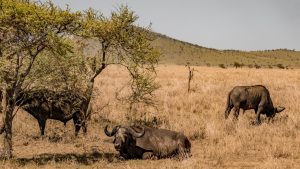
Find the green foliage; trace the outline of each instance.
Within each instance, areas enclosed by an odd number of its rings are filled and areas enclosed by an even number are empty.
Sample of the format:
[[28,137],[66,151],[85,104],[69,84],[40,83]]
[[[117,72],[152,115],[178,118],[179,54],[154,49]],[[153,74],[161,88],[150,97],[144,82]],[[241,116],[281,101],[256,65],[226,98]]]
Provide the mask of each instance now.
[[233,65],[235,68],[239,68],[245,66],[243,64],[236,62],[235,61]]
[[[16,70],[9,72],[11,77],[17,77],[14,81],[20,81],[23,86],[27,86],[39,88],[49,88],[57,90],[79,90],[91,98],[94,80],[108,65],[114,64],[118,64],[126,67],[132,78],[131,83],[132,94],[128,99],[131,103],[144,101],[146,103],[150,103],[150,99],[158,85],[154,83],[155,73],[155,66],[158,62],[159,53],[152,46],[150,42],[151,38],[148,33],[150,28],[140,28],[134,25],[138,17],[125,6],[121,6],[118,11],[112,12],[110,17],[105,17],[100,13],[94,10],[90,9],[82,15],[79,13],[71,13],[69,9],[65,10],[61,10],[50,3],[23,3],[18,1],[8,0],[2,4],[1,23],[1,35],[3,35],[1,55],[6,56],[13,56],[7,59],[9,57],[3,57],[0,63],[4,73],[7,70]],[[96,56],[86,56],[85,50],[86,44],[78,41],[85,40],[80,37],[95,41],[100,44]],[[70,34],[75,34],[78,36],[70,36]]]
[[256,63],[255,62],[254,66],[256,69],[260,69],[262,67]]
[[223,64],[222,64],[217,65],[221,68],[226,69],[226,66]]
[[124,66],[132,77],[131,84],[132,95],[127,99],[131,104],[143,102],[147,104],[152,103],[151,99],[154,91],[159,86],[154,83],[155,73],[155,66],[158,62],[159,52],[154,49],[150,42],[151,38],[148,33],[150,28],[140,28],[134,25],[134,24],[138,18],[133,12],[129,10],[127,6],[121,6],[118,11],[112,12],[110,17],[105,17],[100,13],[91,9],[85,12],[85,19],[83,22],[84,30],[81,35],[90,38],[95,39],[100,45],[98,53],[100,54],[92,58],[93,60],[87,69],[91,71],[90,79],[92,83],[97,76],[110,64],[115,64]]
[[49,3],[41,3],[29,1],[9,0],[1,0],[0,3],[0,71],[0,78],[2,94],[3,121],[4,123],[0,130],[4,132],[4,158],[12,158],[12,130],[13,112],[17,97],[21,89],[27,87],[24,83],[30,75],[32,77],[44,76],[39,71],[32,75],[32,69],[37,59],[41,54],[47,52],[58,55],[65,55],[71,52],[72,47],[67,43],[65,37],[80,28],[80,24],[79,19],[80,13],[72,13],[68,10],[62,10]]
[[52,53],[47,52],[43,52],[40,57],[37,58],[35,64],[32,69],[31,73],[25,82],[26,85],[31,85],[31,89],[33,87],[40,89],[49,89],[53,90],[60,91],[66,90],[79,92],[81,93],[85,93],[87,88],[87,79],[88,81],[84,58],[82,56],[75,53],[70,53],[66,55],[56,55]]
[[285,69],[284,65],[282,64],[277,64],[276,66],[281,69]]
[[2,0],[0,4],[0,38],[1,54],[0,63],[1,67],[0,70],[1,80],[6,79],[6,83],[10,83],[11,87],[21,87],[24,81],[30,72],[38,55],[43,51],[48,51],[54,54],[61,55],[65,55],[71,51],[72,47],[66,42],[65,37],[68,34],[72,34],[80,27],[79,20],[80,13],[72,13],[68,10],[62,10],[49,3],[35,3],[30,1]]
[[[15,105],[16,97],[22,88],[31,87],[43,89],[48,88],[56,90],[73,90],[80,91],[86,94],[89,104],[91,99],[94,83],[94,79],[110,64],[118,64],[126,67],[131,77],[131,85],[132,95],[127,98],[131,106],[136,103],[153,104],[153,92],[159,87],[154,81],[155,75],[155,66],[158,62],[159,53],[151,46],[149,34],[148,35],[149,28],[140,28],[134,25],[138,17],[125,6],[121,6],[118,11],[112,12],[110,17],[105,17],[96,11],[91,9],[82,14],[78,12],[72,13],[69,9],[63,10],[55,6],[50,2],[45,3],[30,1],[6,0],[0,0],[0,71],[1,87],[5,94],[3,100],[13,100],[4,106],[10,108],[5,110],[5,122],[6,128],[5,133],[10,133],[10,137],[5,137],[8,144],[4,145],[12,145],[11,139],[12,113]],[[85,56],[85,43],[78,43],[77,39],[81,37],[94,40],[100,44],[98,54],[94,56]],[[12,147],[4,146],[7,151],[11,153]],[[13,156],[9,153],[9,157]]]

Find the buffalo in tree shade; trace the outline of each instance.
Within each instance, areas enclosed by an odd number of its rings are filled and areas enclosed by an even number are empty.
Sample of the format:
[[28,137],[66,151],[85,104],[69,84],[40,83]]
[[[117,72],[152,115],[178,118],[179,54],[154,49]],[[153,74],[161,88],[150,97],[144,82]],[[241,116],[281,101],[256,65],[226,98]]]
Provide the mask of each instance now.
[[22,92],[20,94],[17,98],[16,104],[26,111],[38,120],[39,127],[40,129],[41,135],[44,135],[45,128],[47,119],[51,119],[58,120],[64,123],[65,126],[69,120],[73,119],[75,127],[75,135],[77,136],[80,130],[81,126],[85,134],[87,132],[85,119],[86,120],[85,112],[86,112],[88,104],[87,99],[83,96],[74,92],[68,91],[57,92],[49,90],[44,89],[42,90],[36,90],[32,91]]

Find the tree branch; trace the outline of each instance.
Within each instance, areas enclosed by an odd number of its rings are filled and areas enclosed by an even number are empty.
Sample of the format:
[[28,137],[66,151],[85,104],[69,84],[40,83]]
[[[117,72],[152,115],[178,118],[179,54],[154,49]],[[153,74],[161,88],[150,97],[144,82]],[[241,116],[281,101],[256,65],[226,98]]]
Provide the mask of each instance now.
[[90,81],[93,82],[94,82],[94,80],[106,67],[107,65],[108,67],[108,64],[102,63],[102,66],[95,72]]
[[102,42],[102,52],[103,50],[102,55],[102,60],[101,67],[97,70],[95,72],[90,81],[93,82],[94,82],[94,80],[108,65],[106,62],[106,51],[108,47],[108,45],[105,45],[105,42]]
[[37,48],[35,52],[34,53],[30,50],[29,49],[29,53],[31,57],[31,58],[30,62],[27,68],[24,72],[24,73],[21,74],[21,78],[25,78],[29,73],[32,67],[37,55],[44,49],[46,48],[46,45],[44,44],[39,44],[41,45],[37,46]]

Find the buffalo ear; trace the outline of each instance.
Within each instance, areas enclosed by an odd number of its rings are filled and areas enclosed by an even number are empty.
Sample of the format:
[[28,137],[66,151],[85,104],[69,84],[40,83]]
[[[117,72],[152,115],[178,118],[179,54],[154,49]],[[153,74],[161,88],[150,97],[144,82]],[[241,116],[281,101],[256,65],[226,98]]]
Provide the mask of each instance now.
[[276,113],[279,113],[283,111],[284,109],[285,111],[285,107],[283,107],[280,106],[275,108],[276,109]]

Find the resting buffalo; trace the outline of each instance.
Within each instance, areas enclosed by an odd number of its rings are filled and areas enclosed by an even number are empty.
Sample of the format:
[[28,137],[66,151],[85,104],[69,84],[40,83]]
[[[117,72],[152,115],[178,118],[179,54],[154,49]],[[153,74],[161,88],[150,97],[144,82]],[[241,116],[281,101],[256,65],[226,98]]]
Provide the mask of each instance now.
[[82,126],[83,132],[86,133],[85,114],[87,107],[87,99],[80,95],[73,92],[68,91],[60,92],[56,92],[49,90],[34,90],[36,91],[23,92],[18,96],[16,104],[26,111],[38,120],[38,122],[40,129],[41,135],[44,135],[44,132],[47,119],[52,119],[62,121],[65,125],[69,120],[73,119],[75,127],[75,135],[77,136],[79,131]]
[[119,151],[121,157],[125,159],[140,159],[155,158],[178,157],[186,157],[190,156],[191,150],[191,144],[187,137],[181,133],[164,129],[158,129],[145,126],[131,126],[127,127],[118,125],[114,127],[111,132],[107,131],[107,125],[104,130],[105,134],[110,137],[115,136],[113,143],[116,150]]
[[234,107],[235,109],[235,113],[234,115],[237,120],[238,117],[240,108],[244,110],[253,109],[255,110],[256,116],[256,123],[259,124],[260,122],[260,114],[266,114],[269,120],[275,116],[275,114],[280,112],[284,110],[286,108],[282,107],[274,107],[268,90],[265,86],[260,85],[257,85],[253,86],[237,86],[235,87],[229,92],[227,102],[227,107],[225,113],[225,118],[227,119],[229,115],[232,108]]

